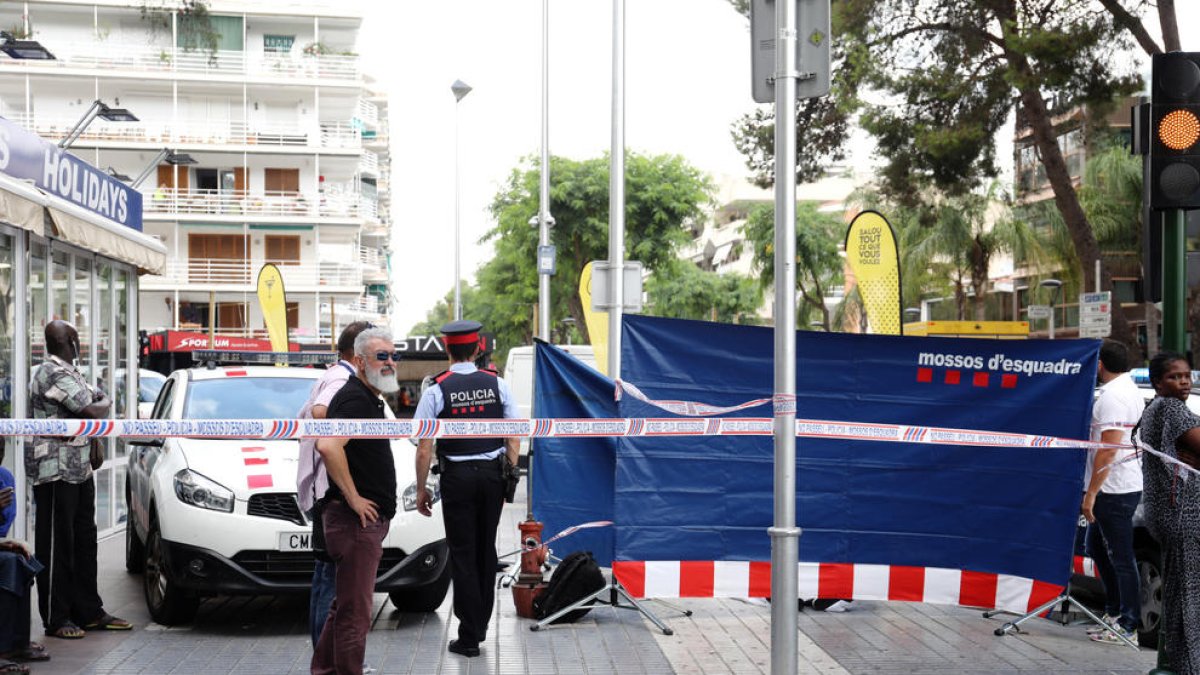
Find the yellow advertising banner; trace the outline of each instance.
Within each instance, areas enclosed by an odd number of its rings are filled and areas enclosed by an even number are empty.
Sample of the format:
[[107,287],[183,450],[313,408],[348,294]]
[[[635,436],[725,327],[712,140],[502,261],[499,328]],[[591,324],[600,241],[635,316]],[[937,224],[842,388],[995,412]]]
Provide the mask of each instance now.
[[284,283],[279,269],[273,264],[268,263],[261,268],[257,282],[257,293],[271,345],[272,352],[285,352],[289,350],[287,327],[287,316]]
[[862,297],[871,333],[897,335],[902,334],[902,313],[900,293],[900,271],[898,259],[898,248],[894,232],[886,219],[879,212],[865,211],[854,218],[847,231],[845,246],[846,254]]
[[584,266],[580,279],[579,294],[587,328],[593,349],[597,370],[607,375],[608,337],[608,312],[597,312],[591,309],[591,286],[593,275],[593,263],[589,262]]

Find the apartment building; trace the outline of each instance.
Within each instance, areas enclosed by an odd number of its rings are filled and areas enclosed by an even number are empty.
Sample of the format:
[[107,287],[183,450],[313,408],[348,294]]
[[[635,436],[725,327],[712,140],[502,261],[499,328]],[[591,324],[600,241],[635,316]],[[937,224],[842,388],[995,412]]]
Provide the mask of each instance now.
[[288,327],[294,342],[325,342],[350,320],[365,319],[386,324],[389,304],[388,246],[390,241],[387,98],[363,72],[356,47],[362,18],[360,3],[352,1],[190,0],[116,1],[35,0],[0,3],[0,39],[37,41],[52,59],[0,59],[0,114],[48,139],[65,138],[96,101],[127,114],[97,116],[70,145],[72,153],[136,186],[144,198],[144,232],[162,242],[169,253],[165,272],[141,278],[138,326],[151,333],[167,330],[246,337],[266,336],[255,290],[258,272],[265,263],[274,263],[282,271],[288,302]]

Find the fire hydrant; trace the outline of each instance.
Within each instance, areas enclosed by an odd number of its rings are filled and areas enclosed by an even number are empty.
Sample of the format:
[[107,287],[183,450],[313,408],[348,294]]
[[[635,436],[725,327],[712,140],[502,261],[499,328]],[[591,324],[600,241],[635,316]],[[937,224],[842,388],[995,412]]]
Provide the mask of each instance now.
[[547,584],[543,576],[543,569],[547,556],[547,551],[541,540],[543,526],[541,522],[530,519],[519,524],[523,549],[520,558],[520,572],[516,581],[512,586],[514,602],[518,616],[525,618],[536,618],[533,609],[533,602],[545,589]]

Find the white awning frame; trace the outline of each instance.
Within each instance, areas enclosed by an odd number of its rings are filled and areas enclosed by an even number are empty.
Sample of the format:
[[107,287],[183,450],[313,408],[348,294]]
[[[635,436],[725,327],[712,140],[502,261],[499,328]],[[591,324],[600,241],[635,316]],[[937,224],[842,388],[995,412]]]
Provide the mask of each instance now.
[[166,269],[167,249],[163,243],[145,234],[118,224],[71,203],[49,194],[24,181],[0,173],[0,219],[42,236],[46,235],[44,222],[51,222],[55,231],[52,235],[86,249],[135,266],[141,273],[162,274]]

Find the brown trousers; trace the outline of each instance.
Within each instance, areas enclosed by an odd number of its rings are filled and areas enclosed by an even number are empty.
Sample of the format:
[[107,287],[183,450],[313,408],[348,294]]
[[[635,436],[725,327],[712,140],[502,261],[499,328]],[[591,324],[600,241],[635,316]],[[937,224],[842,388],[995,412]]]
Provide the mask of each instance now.
[[382,543],[388,533],[390,521],[381,519],[363,528],[358,515],[342,501],[332,501],[325,507],[323,516],[327,552],[336,564],[336,589],[335,596],[311,662],[311,675],[361,675],[365,656],[366,637],[370,627],[375,580],[382,551]]

